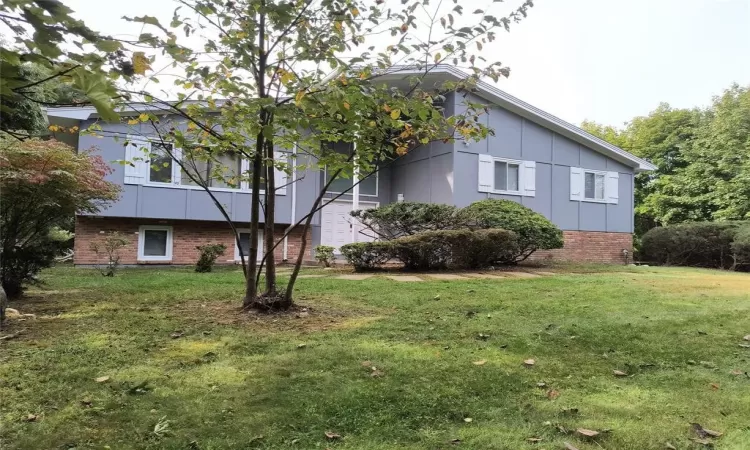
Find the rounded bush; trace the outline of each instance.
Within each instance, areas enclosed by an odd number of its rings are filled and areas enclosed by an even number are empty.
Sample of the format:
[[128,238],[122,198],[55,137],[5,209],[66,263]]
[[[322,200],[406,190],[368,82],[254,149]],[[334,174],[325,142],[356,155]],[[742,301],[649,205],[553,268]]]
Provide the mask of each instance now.
[[730,269],[735,266],[735,249],[733,245],[740,223],[736,222],[696,222],[653,228],[643,235],[641,246],[642,261],[660,265],[669,265],[720,268]]
[[463,229],[455,230],[429,231],[396,239],[392,243],[394,256],[402,262],[407,269],[416,270],[431,270],[448,268],[459,269],[474,269],[507,263],[518,251],[517,235],[510,231],[498,229],[476,230]]
[[351,211],[351,215],[360,221],[370,234],[384,240],[389,240],[426,231],[465,228],[459,209],[451,205],[415,202],[397,202],[371,209]]
[[384,264],[393,257],[393,247],[389,241],[377,241],[371,242],[352,243],[341,246],[339,250],[346,260],[350,264],[358,271],[373,270]]
[[562,231],[544,216],[518,203],[508,200],[486,199],[474,203],[462,209],[461,214],[464,221],[473,228],[488,229],[493,228],[511,231],[517,235],[517,252],[507,263],[523,261],[537,250],[563,248],[563,236]]
[[732,249],[734,256],[737,269],[744,271],[750,270],[750,223],[746,223],[737,228],[737,230],[732,245]]

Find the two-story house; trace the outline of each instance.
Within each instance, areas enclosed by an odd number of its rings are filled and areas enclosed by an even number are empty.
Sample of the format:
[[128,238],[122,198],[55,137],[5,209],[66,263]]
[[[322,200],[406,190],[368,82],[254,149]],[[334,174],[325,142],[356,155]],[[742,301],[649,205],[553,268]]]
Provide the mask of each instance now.
[[[582,130],[481,81],[469,100],[491,105],[485,120],[495,135],[480,142],[433,143],[417,149],[393,162],[314,215],[309,238],[308,259],[312,259],[312,248],[320,243],[337,247],[349,242],[366,239],[351,221],[349,211],[401,201],[433,202],[463,206],[484,198],[500,198],[519,202],[546,216],[564,231],[565,248],[541,253],[537,257],[611,263],[623,261],[623,250],[631,251],[634,216],[634,176],[655,166]],[[123,233],[132,243],[121,251],[123,264],[194,264],[198,257],[197,244],[224,243],[229,250],[218,262],[235,264],[240,256],[232,233],[207,193],[190,181],[167,155],[155,162],[136,161],[131,165],[114,164],[109,180],[123,186],[121,199],[96,215],[80,215],[76,217],[75,265],[96,264],[97,258],[89,244],[111,230]],[[158,156],[161,140],[149,140],[148,125],[139,124],[135,134],[132,125],[100,122],[93,107],[63,107],[48,109],[49,123],[84,130],[96,121],[101,128],[97,136],[85,134],[67,135],[63,138],[80,151],[92,148],[107,161],[130,160],[135,156],[124,143],[125,139],[136,139]],[[307,213],[326,180],[326,172],[309,169],[291,175],[294,183],[287,184],[288,174],[277,173],[277,193],[276,234],[280,236]],[[235,187],[216,182],[211,189],[239,228],[247,227],[250,215],[250,190],[246,184]],[[298,255],[302,226],[297,226],[277,249],[277,261],[293,261]],[[435,82],[466,77],[464,73],[450,66],[437,66],[427,78]],[[449,94],[444,105],[447,115],[453,114],[465,104],[462,97]],[[353,185],[353,179],[335,179],[327,194],[329,198]],[[410,74],[407,70],[381,78],[398,86]],[[247,170],[247,161],[236,160],[224,162],[238,171]],[[124,109],[121,114],[125,119],[137,111]],[[249,245],[246,229],[241,236],[244,247]]]

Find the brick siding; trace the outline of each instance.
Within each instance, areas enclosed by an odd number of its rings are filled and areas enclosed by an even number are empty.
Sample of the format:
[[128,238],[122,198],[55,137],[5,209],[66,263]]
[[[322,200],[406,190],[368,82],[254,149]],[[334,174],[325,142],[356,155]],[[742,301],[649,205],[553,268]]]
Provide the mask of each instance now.
[[632,258],[632,234],[628,233],[602,232],[576,231],[564,231],[564,247],[561,249],[536,251],[530,258],[531,261],[569,261],[614,264],[625,264],[623,249],[628,251],[630,262]]
[[[235,241],[232,231],[225,222],[158,220],[123,218],[106,218],[78,216],[76,222],[74,249],[74,263],[78,265],[89,265],[106,262],[106,255],[97,256],[90,246],[93,241],[102,241],[108,232],[119,231],[130,243],[119,251],[121,259],[120,263],[125,265],[142,264],[164,264],[187,265],[195,264],[199,256],[196,246],[207,244],[224,244],[227,248],[225,254],[217,259],[217,264],[235,264]],[[173,239],[172,261],[138,261],[138,232],[141,225],[171,226]],[[296,260],[301,246],[302,226],[297,226],[288,237],[288,258],[291,263]],[[283,243],[275,248],[274,254],[277,264],[282,262]],[[283,236],[286,226],[277,224],[275,233],[277,241]],[[307,256],[306,260],[310,260],[312,241],[308,230]],[[249,228],[248,224],[235,224],[239,228]]]

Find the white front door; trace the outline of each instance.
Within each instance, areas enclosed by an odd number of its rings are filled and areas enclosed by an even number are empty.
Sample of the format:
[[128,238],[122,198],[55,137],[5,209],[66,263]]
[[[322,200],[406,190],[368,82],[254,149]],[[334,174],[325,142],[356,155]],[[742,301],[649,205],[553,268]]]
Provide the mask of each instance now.
[[[373,236],[368,236],[367,230],[363,230],[359,222],[350,215],[352,208],[352,201],[334,201],[325,206],[322,210],[321,215],[321,245],[331,246],[337,249],[343,245],[353,242],[353,228],[355,229],[357,242],[368,242],[373,240]],[[377,207],[377,203],[367,202],[360,201],[360,209],[367,209]]]

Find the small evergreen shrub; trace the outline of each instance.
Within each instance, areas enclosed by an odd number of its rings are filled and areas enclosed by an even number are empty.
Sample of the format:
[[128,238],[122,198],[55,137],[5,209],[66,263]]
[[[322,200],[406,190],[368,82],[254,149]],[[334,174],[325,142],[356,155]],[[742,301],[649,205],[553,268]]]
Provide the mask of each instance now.
[[653,228],[643,235],[641,246],[641,256],[643,261],[660,265],[671,265],[730,269],[735,267],[735,252],[739,249],[744,252],[743,245],[733,246],[741,222],[696,222]]
[[512,261],[518,250],[517,236],[513,232],[499,229],[475,230],[463,229],[457,230],[429,231],[410,236],[403,237],[392,241],[394,256],[402,262],[407,269],[414,270],[432,270],[448,268],[457,269],[474,269],[487,267]]
[[464,208],[461,212],[462,221],[472,228],[485,229],[502,229],[514,232],[517,236],[517,252],[507,263],[513,263],[523,261],[537,250],[563,248],[563,234],[561,230],[541,214],[535,212],[529,208],[515,202],[507,200],[486,199],[474,203]]
[[358,219],[369,234],[382,240],[391,240],[399,237],[412,235],[426,231],[465,228],[465,224],[458,208],[451,205],[415,202],[400,202],[388,204],[377,208],[363,210],[357,210],[350,213],[354,218]]
[[393,257],[393,246],[390,241],[376,241],[372,242],[363,242],[346,244],[340,247],[340,251],[350,265],[354,267],[356,271],[365,271],[375,269],[384,264]]
[[334,260],[334,247],[323,245],[319,245],[314,248],[315,254],[315,258],[319,263],[325,267],[330,267]]
[[211,272],[218,257],[224,255],[227,247],[223,244],[208,244],[204,245],[198,246],[195,248],[200,251],[200,256],[196,264],[195,271],[201,273],[206,273]]

